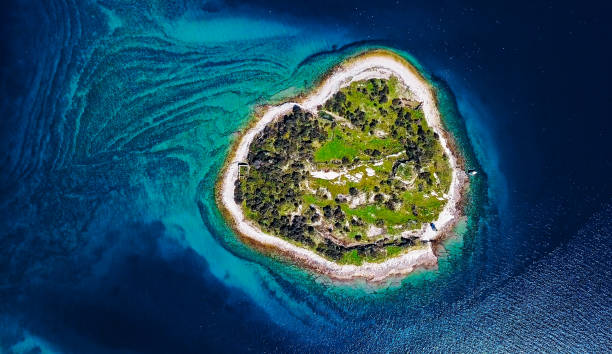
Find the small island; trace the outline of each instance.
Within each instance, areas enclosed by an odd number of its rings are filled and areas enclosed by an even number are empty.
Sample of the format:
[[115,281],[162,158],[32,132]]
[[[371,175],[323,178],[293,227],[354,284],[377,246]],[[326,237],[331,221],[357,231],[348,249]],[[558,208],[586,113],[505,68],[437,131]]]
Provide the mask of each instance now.
[[460,203],[467,179],[449,133],[443,129],[434,93],[430,85],[411,64],[389,51],[376,50],[355,57],[336,67],[313,93],[301,99],[264,109],[263,113],[237,140],[224,167],[217,188],[217,202],[232,228],[247,241],[286,256],[307,267],[337,280],[363,279],[369,282],[381,282],[388,278],[402,276],[416,269],[436,267],[437,259],[432,242],[441,239],[461,216]]

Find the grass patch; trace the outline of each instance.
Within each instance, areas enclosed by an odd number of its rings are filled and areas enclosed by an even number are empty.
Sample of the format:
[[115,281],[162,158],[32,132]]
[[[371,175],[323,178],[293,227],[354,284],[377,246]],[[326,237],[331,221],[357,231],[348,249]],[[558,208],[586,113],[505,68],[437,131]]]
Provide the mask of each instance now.
[[420,192],[408,191],[403,194],[402,197],[405,202],[410,205],[414,204],[417,208],[419,216],[414,219],[423,222],[430,222],[434,220],[441,211],[443,207],[447,200],[440,200],[435,197],[425,197],[424,193]]
[[352,130],[350,136],[340,128],[336,127],[332,132],[333,138],[328,141],[315,151],[314,156],[315,162],[325,162],[335,160],[340,160],[345,157],[352,161],[356,157],[367,157],[364,152],[367,149],[373,150],[377,149],[384,155],[399,152],[403,150],[402,143],[394,139],[385,139],[376,137],[360,131]]
[[402,250],[402,247],[391,245],[392,246],[387,246],[386,249],[387,257],[392,257],[399,254]]
[[357,250],[351,250],[351,251],[344,253],[340,260],[339,259],[340,263],[345,264],[361,265],[363,262],[363,257],[359,254]]
[[378,219],[384,220],[385,224],[389,226],[397,225],[406,223],[415,218],[412,215],[406,212],[398,211],[394,211],[387,208],[376,205],[368,205],[352,209],[345,205],[343,205],[343,211],[350,216],[356,216],[362,219],[368,223],[374,223]]

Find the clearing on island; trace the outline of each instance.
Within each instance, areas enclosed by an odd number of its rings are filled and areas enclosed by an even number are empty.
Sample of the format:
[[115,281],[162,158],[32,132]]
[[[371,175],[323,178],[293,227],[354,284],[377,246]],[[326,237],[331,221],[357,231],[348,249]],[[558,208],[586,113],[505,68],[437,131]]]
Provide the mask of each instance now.
[[335,263],[360,265],[365,262],[376,263],[426,246],[419,237],[429,228],[436,230],[435,222],[449,199],[453,170],[439,136],[428,124],[420,101],[395,75],[384,78],[373,78],[355,81],[335,92],[328,100],[309,112],[296,104],[291,111],[274,119],[255,135],[248,149],[246,160],[240,161],[234,184],[234,202],[241,207],[246,219],[264,232],[311,251]]

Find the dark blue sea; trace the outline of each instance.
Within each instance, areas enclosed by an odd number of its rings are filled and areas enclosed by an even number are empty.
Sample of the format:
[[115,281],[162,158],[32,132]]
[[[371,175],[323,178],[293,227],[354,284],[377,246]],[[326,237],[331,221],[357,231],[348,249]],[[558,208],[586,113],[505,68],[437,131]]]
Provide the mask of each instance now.
[[[0,353],[459,352],[611,352],[612,346],[612,34],[610,20],[611,7],[607,2],[519,1],[331,1],[79,0],[2,1],[0,17]],[[346,58],[372,48],[392,49],[418,66],[436,88],[445,124],[454,135],[468,165],[480,172],[471,185],[466,210],[467,220],[444,246],[438,269],[413,274],[398,284],[382,288],[332,284],[282,260],[270,258],[243,244],[226,225],[214,201],[214,185],[236,131],[245,127],[257,106],[290,98],[313,87],[322,74]]]

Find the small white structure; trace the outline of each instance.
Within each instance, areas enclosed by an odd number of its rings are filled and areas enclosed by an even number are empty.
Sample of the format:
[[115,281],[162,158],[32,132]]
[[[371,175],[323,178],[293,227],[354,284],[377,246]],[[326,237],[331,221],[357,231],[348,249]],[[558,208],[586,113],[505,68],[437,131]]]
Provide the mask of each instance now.
[[[250,170],[250,166],[248,163],[244,162],[238,162],[238,179],[242,179],[244,177],[248,176],[248,174]],[[244,174],[243,172],[246,168],[246,172]]]

